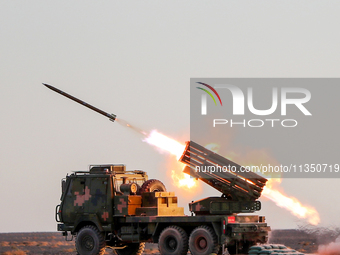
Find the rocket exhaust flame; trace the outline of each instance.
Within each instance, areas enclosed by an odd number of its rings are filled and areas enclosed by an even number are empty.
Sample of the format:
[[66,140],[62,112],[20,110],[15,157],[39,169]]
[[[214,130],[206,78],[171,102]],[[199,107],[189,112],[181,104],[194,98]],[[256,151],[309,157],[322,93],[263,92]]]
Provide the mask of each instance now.
[[196,179],[191,178],[189,175],[182,172],[178,173],[174,172],[176,171],[174,170],[171,171],[171,176],[173,180],[174,181],[176,186],[181,188],[188,189],[194,188],[197,184],[197,183]]
[[164,135],[160,133],[155,130],[152,130],[150,134],[142,141],[144,141],[155,146],[160,149],[164,151],[167,151],[172,154],[176,156],[177,160],[180,158],[183,153],[185,149],[185,145],[184,145],[179,142]]
[[[288,197],[278,190],[272,187],[274,181],[275,180],[271,179],[267,182],[267,187],[264,187],[262,194],[265,197],[269,199],[275,203],[278,206],[286,209],[299,218],[307,219],[310,224],[313,225],[318,225],[320,222],[320,218],[318,213],[315,208],[306,205],[302,205],[296,198],[292,197]],[[279,183],[278,180],[277,183]]]

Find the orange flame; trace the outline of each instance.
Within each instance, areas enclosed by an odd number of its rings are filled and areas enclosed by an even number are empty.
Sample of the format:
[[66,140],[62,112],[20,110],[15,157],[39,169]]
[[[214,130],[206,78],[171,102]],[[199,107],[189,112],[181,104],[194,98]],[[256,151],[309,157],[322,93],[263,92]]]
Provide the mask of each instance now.
[[190,189],[196,186],[196,180],[192,178],[188,175],[182,172],[180,173],[176,173],[175,170],[172,170],[171,172],[171,176],[174,181],[174,183],[177,187],[181,187]]
[[174,155],[179,159],[182,155],[185,149],[185,145],[184,145],[179,142],[164,135],[160,133],[155,130],[152,130],[148,137],[143,140],[151,144],[164,151],[168,151],[170,153]]
[[[155,146],[163,151],[167,151],[173,155],[175,155],[177,160],[181,157],[185,149],[185,145],[177,141],[162,134],[155,130],[152,130],[150,134],[144,139],[144,141]],[[191,191],[194,187],[197,187],[198,183],[197,181],[181,171],[177,171],[173,170],[171,172],[171,176],[175,186],[186,189]]]
[[[188,191],[193,191],[193,187],[194,188],[198,186],[198,181],[194,178],[187,174],[182,172],[185,166],[183,163],[177,162],[181,165],[183,165],[183,167],[181,171],[180,172],[173,170],[171,172],[171,176],[174,182],[175,186],[182,188]],[[177,169],[179,169],[178,167]]]
[[289,197],[285,195],[277,189],[272,188],[275,184],[276,183],[280,183],[280,180],[270,179],[267,183],[263,190],[262,195],[274,202],[275,202],[278,207],[284,208],[291,212],[294,215],[300,218],[307,219],[310,224],[314,225],[318,225],[320,221],[320,218],[318,213],[315,208],[306,205],[302,205],[295,197]]

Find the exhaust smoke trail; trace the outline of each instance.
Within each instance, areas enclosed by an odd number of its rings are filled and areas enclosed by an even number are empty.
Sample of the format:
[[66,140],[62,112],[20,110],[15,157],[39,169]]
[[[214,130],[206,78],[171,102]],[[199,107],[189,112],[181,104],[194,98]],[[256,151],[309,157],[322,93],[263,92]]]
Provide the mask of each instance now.
[[143,136],[147,136],[147,133],[141,129],[135,126],[130,124],[126,121],[120,118],[116,118],[115,121],[121,125],[125,127],[127,127],[134,131],[143,135]]

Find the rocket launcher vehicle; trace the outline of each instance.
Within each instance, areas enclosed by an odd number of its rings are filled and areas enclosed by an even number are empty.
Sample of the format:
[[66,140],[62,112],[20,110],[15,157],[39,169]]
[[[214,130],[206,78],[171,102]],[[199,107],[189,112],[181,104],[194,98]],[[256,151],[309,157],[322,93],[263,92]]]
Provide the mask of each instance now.
[[253,212],[261,209],[261,205],[260,201],[256,201],[261,195],[261,193],[267,181],[267,179],[260,176],[254,172],[250,172],[236,163],[218,154],[211,151],[192,141],[186,142],[186,147],[179,161],[187,165],[183,172],[195,178],[199,179],[222,193],[222,197],[211,197],[195,201],[189,204],[190,211],[197,215],[218,214],[227,214]]

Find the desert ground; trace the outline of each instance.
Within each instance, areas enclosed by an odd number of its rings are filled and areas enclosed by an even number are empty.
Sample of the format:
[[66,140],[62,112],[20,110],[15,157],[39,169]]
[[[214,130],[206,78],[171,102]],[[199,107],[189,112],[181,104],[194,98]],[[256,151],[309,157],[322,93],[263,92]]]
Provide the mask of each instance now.
[[[59,232],[33,232],[29,233],[0,233],[0,255],[23,255],[28,254],[41,255],[54,254],[52,255],[63,254],[76,254],[74,241],[65,241],[65,238]],[[305,253],[316,253],[319,244],[324,244],[326,241],[314,234],[309,234],[299,230],[273,230],[270,235],[269,243],[277,243],[284,244],[289,247]],[[147,243],[144,254],[159,254],[157,244],[153,244]],[[111,249],[106,249],[106,254],[114,254]]]

